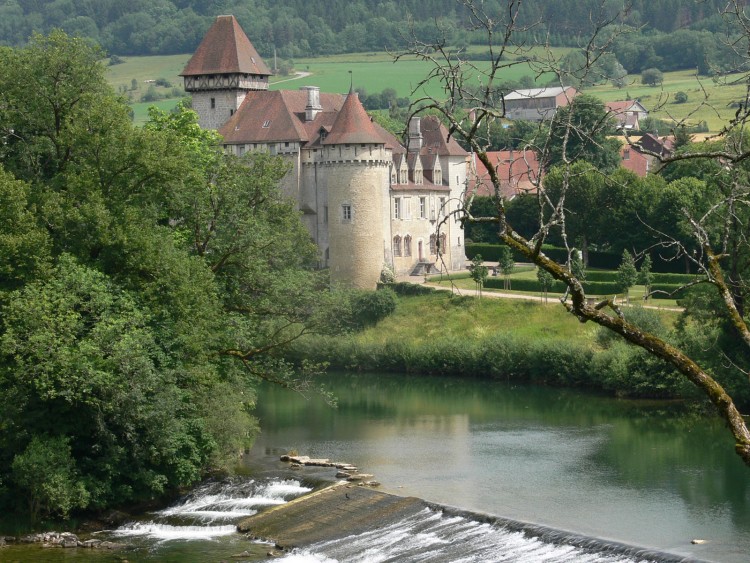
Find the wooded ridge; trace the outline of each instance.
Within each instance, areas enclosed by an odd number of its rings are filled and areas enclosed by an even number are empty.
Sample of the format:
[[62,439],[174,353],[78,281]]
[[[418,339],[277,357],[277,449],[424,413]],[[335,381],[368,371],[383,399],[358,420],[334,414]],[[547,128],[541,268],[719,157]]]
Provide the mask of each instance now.
[[[261,54],[269,58],[275,53],[284,58],[399,49],[413,30],[416,35],[431,39],[436,35],[435,21],[449,43],[462,47],[482,43],[482,37],[465,28],[471,23],[470,11],[464,6],[451,0],[400,1],[289,0],[248,2],[237,0],[202,2],[195,0],[137,0],[125,4],[111,0],[92,2],[85,0],[8,0],[0,5],[0,45],[23,46],[34,32],[48,33],[55,28],[96,41],[110,54],[121,56],[189,53],[193,51],[216,16],[228,13],[234,14]],[[730,69],[733,65],[725,39],[725,25],[720,13],[726,2],[715,0],[696,2],[681,0],[633,0],[624,14],[624,23],[634,30],[613,46],[619,63],[631,74],[652,67],[668,70],[697,68],[707,75],[710,66]],[[520,2],[519,29],[524,27],[529,42],[577,48],[590,31],[591,22],[600,20],[599,16],[614,17],[624,2],[592,0],[536,0],[532,2]],[[483,3],[486,10],[501,10],[504,2],[494,0]]]

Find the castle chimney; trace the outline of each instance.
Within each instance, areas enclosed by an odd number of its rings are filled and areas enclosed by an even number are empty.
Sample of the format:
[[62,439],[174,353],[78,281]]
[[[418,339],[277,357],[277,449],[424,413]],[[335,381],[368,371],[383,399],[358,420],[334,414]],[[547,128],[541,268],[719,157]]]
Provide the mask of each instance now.
[[421,129],[421,118],[417,117],[412,117],[409,122],[408,145],[408,152],[417,152],[421,151],[423,140]]
[[323,110],[320,101],[320,88],[315,86],[305,86],[300,89],[307,91],[307,104],[305,110],[305,117],[306,121],[313,121],[318,113]]

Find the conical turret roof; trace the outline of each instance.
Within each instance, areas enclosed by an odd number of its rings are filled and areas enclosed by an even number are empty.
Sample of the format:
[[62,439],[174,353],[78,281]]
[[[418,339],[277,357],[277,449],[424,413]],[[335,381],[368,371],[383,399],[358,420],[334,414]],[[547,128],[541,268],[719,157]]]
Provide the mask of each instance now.
[[180,75],[189,76],[219,74],[233,74],[238,73],[270,76],[272,74],[246,35],[233,15],[223,15],[217,17],[214,23],[209,29],[195,52]]
[[338,144],[362,144],[367,143],[384,144],[384,140],[367,114],[356,93],[350,90],[348,95],[331,128],[330,132],[323,141],[323,145]]

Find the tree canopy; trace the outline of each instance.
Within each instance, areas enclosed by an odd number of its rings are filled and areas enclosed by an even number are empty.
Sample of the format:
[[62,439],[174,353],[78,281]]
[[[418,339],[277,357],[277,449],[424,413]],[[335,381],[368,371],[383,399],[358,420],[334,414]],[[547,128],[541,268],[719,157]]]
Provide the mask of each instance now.
[[259,154],[240,159],[223,154],[216,134],[199,129],[196,115],[183,107],[170,114],[154,111],[146,127],[133,127],[125,104],[106,86],[98,48],[57,30],[48,36],[35,35],[26,48],[0,50],[0,275],[0,505],[25,509],[32,518],[45,518],[147,498],[193,483],[211,469],[228,468],[258,430],[251,413],[256,382],[262,377],[289,386],[308,386],[273,352],[306,332],[334,328],[333,298],[320,274],[311,270],[317,254],[294,206],[282,196],[277,183],[288,169],[282,159]]

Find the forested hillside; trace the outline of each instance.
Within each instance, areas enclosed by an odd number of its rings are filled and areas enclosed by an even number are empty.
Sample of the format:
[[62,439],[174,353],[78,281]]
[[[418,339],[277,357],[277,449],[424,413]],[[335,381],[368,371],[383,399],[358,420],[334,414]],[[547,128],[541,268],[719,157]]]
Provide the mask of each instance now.
[[[410,20],[418,35],[428,37],[435,34],[436,22],[452,43],[459,46],[471,45],[476,39],[464,27],[471,17],[461,4],[452,0],[353,0],[148,0],[135,0],[125,3],[115,0],[3,0],[0,4],[0,44],[19,46],[25,44],[33,32],[48,33],[53,27],[94,39],[110,54],[125,55],[175,54],[192,52],[216,15],[231,13],[235,15],[262,55],[269,56],[275,51],[284,58],[399,48]],[[733,66],[719,36],[723,27],[720,11],[726,3],[722,0],[633,0],[624,14],[624,22],[638,31],[616,46],[617,57],[629,73],[653,67],[669,70],[700,67],[707,74],[709,61],[727,69]],[[537,0],[523,4],[519,24],[530,27],[529,39],[564,46],[575,46],[590,30],[592,21],[598,19],[603,8],[609,16],[623,9],[624,2],[617,0]],[[506,3],[502,0],[490,0],[483,5],[489,10]]]

